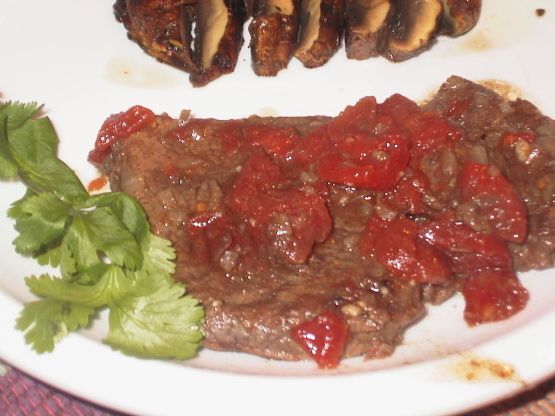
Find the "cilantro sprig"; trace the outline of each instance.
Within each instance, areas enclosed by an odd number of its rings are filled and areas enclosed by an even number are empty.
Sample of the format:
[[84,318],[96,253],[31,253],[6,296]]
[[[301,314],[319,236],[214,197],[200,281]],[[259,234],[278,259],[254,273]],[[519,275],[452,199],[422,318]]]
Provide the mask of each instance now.
[[19,234],[13,242],[16,252],[34,258],[41,264],[60,268],[60,277],[47,274],[26,277],[26,284],[38,300],[25,305],[15,325],[25,333],[25,340],[39,353],[52,351],[56,342],[70,332],[89,326],[101,309],[109,308],[109,331],[104,342],[125,353],[142,357],[187,359],[195,355],[202,339],[201,325],[205,314],[197,300],[185,294],[185,286],[173,280],[175,252],[169,242],[152,234],[142,207],[129,195],[114,192],[90,195],[74,172],[57,157],[58,139],[50,119],[39,116],[40,107],[35,103],[0,102],[0,179],[18,178],[28,187],[25,196],[13,203],[8,212]]

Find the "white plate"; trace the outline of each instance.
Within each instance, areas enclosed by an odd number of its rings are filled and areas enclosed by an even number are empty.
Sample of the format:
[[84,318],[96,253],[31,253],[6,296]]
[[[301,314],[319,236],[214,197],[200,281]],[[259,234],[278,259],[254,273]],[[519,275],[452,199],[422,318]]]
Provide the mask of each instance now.
[[[266,115],[334,114],[363,96],[373,94],[381,100],[396,91],[416,100],[426,98],[452,73],[474,80],[494,79],[505,80],[549,115],[555,118],[555,58],[552,41],[555,37],[555,7],[550,0],[486,0],[480,24],[468,35],[457,39],[442,38],[432,50],[403,64],[392,64],[380,58],[361,62],[347,61],[342,50],[325,68],[305,70],[295,61],[275,79],[257,78],[251,73],[248,49],[244,46],[237,70],[202,89],[190,88],[185,74],[154,61],[127,39],[123,27],[114,21],[111,0],[2,0],[0,10],[0,93],[3,100],[39,101],[54,121],[62,141],[59,153],[87,183],[97,175],[85,159],[104,117],[138,103],[176,117],[182,108],[192,108],[195,115],[228,118],[256,113]],[[321,372],[311,363],[276,363],[245,355],[203,351],[197,359],[184,363],[132,359],[110,350],[100,342],[105,329],[103,324],[63,340],[52,354],[36,355],[24,344],[22,334],[14,330],[14,322],[23,302],[31,299],[23,283],[23,277],[40,270],[32,261],[16,256],[10,243],[16,234],[5,215],[6,208],[24,191],[17,183],[1,183],[0,250],[0,357],[43,381],[88,400],[129,413],[175,415],[195,411],[252,414],[400,414],[421,415],[446,414],[471,409],[530,387],[555,372],[555,308],[550,295],[555,292],[553,270],[526,274],[522,278],[532,297],[526,310],[507,322],[468,329],[462,321],[462,303],[459,297],[431,310],[428,318],[409,330],[404,343],[391,358],[376,361],[348,360],[335,372]],[[476,362],[490,371],[468,373]],[[511,379],[497,376],[500,369],[514,374]],[[547,9],[543,18],[535,15],[538,8]]]

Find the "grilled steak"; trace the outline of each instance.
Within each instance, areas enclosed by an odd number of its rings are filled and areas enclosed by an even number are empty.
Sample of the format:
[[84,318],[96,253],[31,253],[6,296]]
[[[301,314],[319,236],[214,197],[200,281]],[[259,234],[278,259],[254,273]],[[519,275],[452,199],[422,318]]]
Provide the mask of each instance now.
[[[155,124],[115,143],[100,163],[114,190],[122,190],[138,198],[145,209],[155,232],[173,241],[178,254],[176,279],[186,282],[190,294],[200,299],[206,310],[204,346],[218,350],[241,351],[275,359],[296,360],[309,356],[298,335],[304,324],[331,313],[348,333],[340,352],[343,357],[363,355],[369,358],[388,356],[402,339],[404,329],[424,316],[426,302],[441,303],[459,289],[466,299],[465,319],[471,324],[505,319],[524,307],[528,295],[513,272],[513,262],[519,270],[552,267],[555,256],[555,122],[544,116],[529,102],[521,100],[509,102],[490,90],[454,76],[445,83],[434,98],[422,108],[397,94],[379,105],[370,97],[347,109],[338,117],[251,118],[225,121],[208,119],[157,117]],[[488,302],[475,293],[488,289]]]

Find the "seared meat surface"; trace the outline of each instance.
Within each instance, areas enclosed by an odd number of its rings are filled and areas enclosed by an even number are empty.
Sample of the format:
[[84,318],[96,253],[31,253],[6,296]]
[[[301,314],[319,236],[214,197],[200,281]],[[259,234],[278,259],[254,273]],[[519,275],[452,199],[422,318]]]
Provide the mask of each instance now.
[[[388,356],[401,341],[406,328],[425,316],[426,303],[441,303],[459,290],[467,302],[465,317],[471,325],[508,318],[526,305],[527,294],[513,271],[552,267],[555,254],[555,123],[525,100],[508,101],[491,90],[457,77],[451,77],[430,101],[422,107],[396,94],[381,104],[367,97],[335,119],[327,117],[255,117],[229,121],[188,118],[176,120],[162,114],[151,127],[115,143],[101,165],[113,188],[134,195],[144,207],[154,231],[172,241],[178,253],[176,278],[186,283],[189,292],[201,301],[206,311],[204,346],[211,349],[241,351],[275,359],[294,360],[307,358],[307,351],[291,336],[296,327],[331,310],[349,331],[341,356],[363,355],[369,358]],[[369,165],[337,159],[386,137],[388,145],[372,152]],[[352,175],[353,169],[369,169],[376,163],[383,168],[372,176]],[[411,140],[410,155],[403,150],[403,140]],[[489,290],[486,304],[481,293],[485,286]],[[325,148],[326,136],[336,143]],[[379,176],[384,169],[394,175]],[[361,161],[370,156],[362,151]],[[349,128],[347,135],[337,133]]]
[[[275,359],[296,360],[305,358],[307,353],[289,336],[292,327],[331,308],[336,309],[349,305],[346,317],[352,330],[345,356],[366,355],[372,358],[389,355],[400,341],[405,327],[424,315],[424,307],[420,299],[420,289],[408,283],[389,281],[383,278],[380,266],[361,262],[359,253],[348,248],[363,224],[352,225],[370,213],[361,213],[365,192],[355,192],[339,186],[332,189],[335,209],[340,217],[331,236],[316,247],[307,263],[291,264],[271,247],[254,247],[247,241],[236,251],[226,248],[228,238],[223,234],[217,242],[208,242],[211,247],[207,255],[199,245],[204,245],[203,236],[192,235],[187,225],[199,215],[199,207],[207,212],[227,211],[225,197],[239,169],[249,156],[250,151],[230,151],[231,144],[222,138],[221,129],[237,128],[237,122],[245,129],[269,123],[273,126],[290,127],[303,136],[327,120],[323,118],[280,118],[272,119],[252,118],[240,121],[192,120],[180,128],[181,121],[159,117],[156,128],[138,134],[116,146],[104,166],[112,187],[135,195],[144,207],[155,232],[171,240],[178,253],[178,270],[175,278],[186,283],[190,294],[201,300],[206,310],[205,337],[204,345],[210,349],[243,351]],[[287,219],[278,219],[285,222],[281,225],[287,227]],[[351,208],[357,211],[356,215],[350,213]]]

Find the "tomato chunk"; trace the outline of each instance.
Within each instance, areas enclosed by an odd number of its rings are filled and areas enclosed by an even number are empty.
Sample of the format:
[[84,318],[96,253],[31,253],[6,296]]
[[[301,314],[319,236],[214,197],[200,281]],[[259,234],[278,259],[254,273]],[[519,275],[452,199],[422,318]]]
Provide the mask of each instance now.
[[318,162],[316,171],[320,178],[328,181],[364,189],[375,190],[388,190],[394,187],[400,179],[410,159],[408,143],[404,137],[398,135],[372,136],[368,134],[361,134],[354,136],[350,136],[344,140],[336,142],[335,151],[321,158]]
[[462,291],[466,304],[464,315],[466,322],[471,325],[475,325],[488,322],[494,322],[507,319],[515,314],[524,308],[529,298],[528,292],[521,284],[518,279],[513,273],[496,271],[484,271],[465,279]]
[[414,150],[423,153],[445,147],[449,147],[462,139],[462,134],[460,131],[438,115],[433,113],[421,112],[413,115],[404,120],[404,125],[412,134],[412,142],[414,146]]
[[100,164],[104,158],[109,152],[114,143],[142,130],[153,123],[157,117],[150,109],[137,105],[130,108],[126,111],[113,115],[106,120],[101,127],[96,139],[94,149],[89,153],[88,160],[95,164]]
[[89,192],[93,192],[101,190],[108,182],[108,177],[103,175],[97,178],[96,178],[89,182],[87,186],[87,191]]
[[332,230],[332,220],[325,200],[322,195],[315,190],[309,193],[297,188],[274,189],[274,185],[278,184],[280,177],[280,168],[266,156],[262,154],[254,154],[246,162],[225,199],[227,205],[244,219],[255,239],[283,255],[287,261],[295,264],[304,263],[310,254],[315,243],[324,241]]
[[388,98],[381,104],[378,106],[377,117],[377,121],[380,131],[385,131],[390,133],[394,131],[397,132],[400,126],[403,126],[406,119],[412,115],[420,113],[421,111],[415,102],[399,94],[394,94]]
[[513,145],[519,141],[523,141],[527,143],[533,143],[536,137],[536,133],[529,131],[523,131],[521,132],[506,132],[502,134],[499,140],[498,145],[501,147],[509,147]]
[[384,194],[385,201],[395,209],[402,213],[410,213],[415,214],[424,212],[425,206],[423,199],[424,192],[429,188],[429,182],[425,175],[417,172],[414,172],[403,177],[392,191],[390,191]]
[[296,145],[287,156],[290,162],[298,164],[308,164],[317,160],[324,155],[330,152],[332,148],[332,143],[327,130],[327,126],[325,126],[317,129],[308,134],[307,136],[299,140]]
[[283,158],[294,148],[295,144],[299,139],[297,134],[293,128],[284,127],[280,128],[269,125],[253,125],[244,127],[244,136],[246,142],[254,146],[259,147],[272,156],[279,158]]
[[348,334],[348,327],[339,315],[331,311],[327,311],[310,320],[303,322],[291,330],[291,336],[316,362],[320,368],[331,369],[337,367],[341,358],[346,342]]
[[461,274],[470,275],[486,270],[495,270],[508,271],[512,270],[512,261],[506,243],[494,235],[477,232],[464,223],[456,221],[453,212],[446,212],[442,216],[421,228],[419,232],[421,237],[432,246],[444,253],[451,259],[453,272]]
[[261,201],[259,208],[253,216],[264,230],[271,243],[290,263],[299,264],[306,262],[315,243],[325,241],[332,229],[332,220],[324,198],[317,193],[307,194],[302,190],[293,188],[293,189],[271,191],[265,196],[265,200]]
[[376,124],[376,113],[377,105],[375,97],[366,97],[361,99],[353,106],[348,106],[336,117],[332,119],[328,125],[328,135],[334,140],[343,138],[355,132],[360,131],[370,132],[373,131]]
[[235,211],[245,216],[247,216],[256,210],[259,203],[257,197],[271,189],[273,185],[277,184],[281,177],[280,168],[265,155],[260,152],[256,152],[243,165],[240,173],[234,182],[229,192],[226,197],[226,204]]
[[506,241],[517,243],[522,243],[526,237],[528,228],[528,219],[526,207],[511,183],[503,176],[488,165],[476,163],[467,163],[463,168],[458,181],[461,197],[463,203],[471,203],[473,207],[480,216],[486,218],[491,228],[491,233]]
[[449,266],[440,252],[419,239],[418,234],[418,224],[403,217],[399,217],[392,220],[386,220],[374,216],[369,222],[361,240],[361,251],[362,255],[374,254],[377,260],[394,276],[404,279],[430,283],[438,283],[446,281],[450,274]]

